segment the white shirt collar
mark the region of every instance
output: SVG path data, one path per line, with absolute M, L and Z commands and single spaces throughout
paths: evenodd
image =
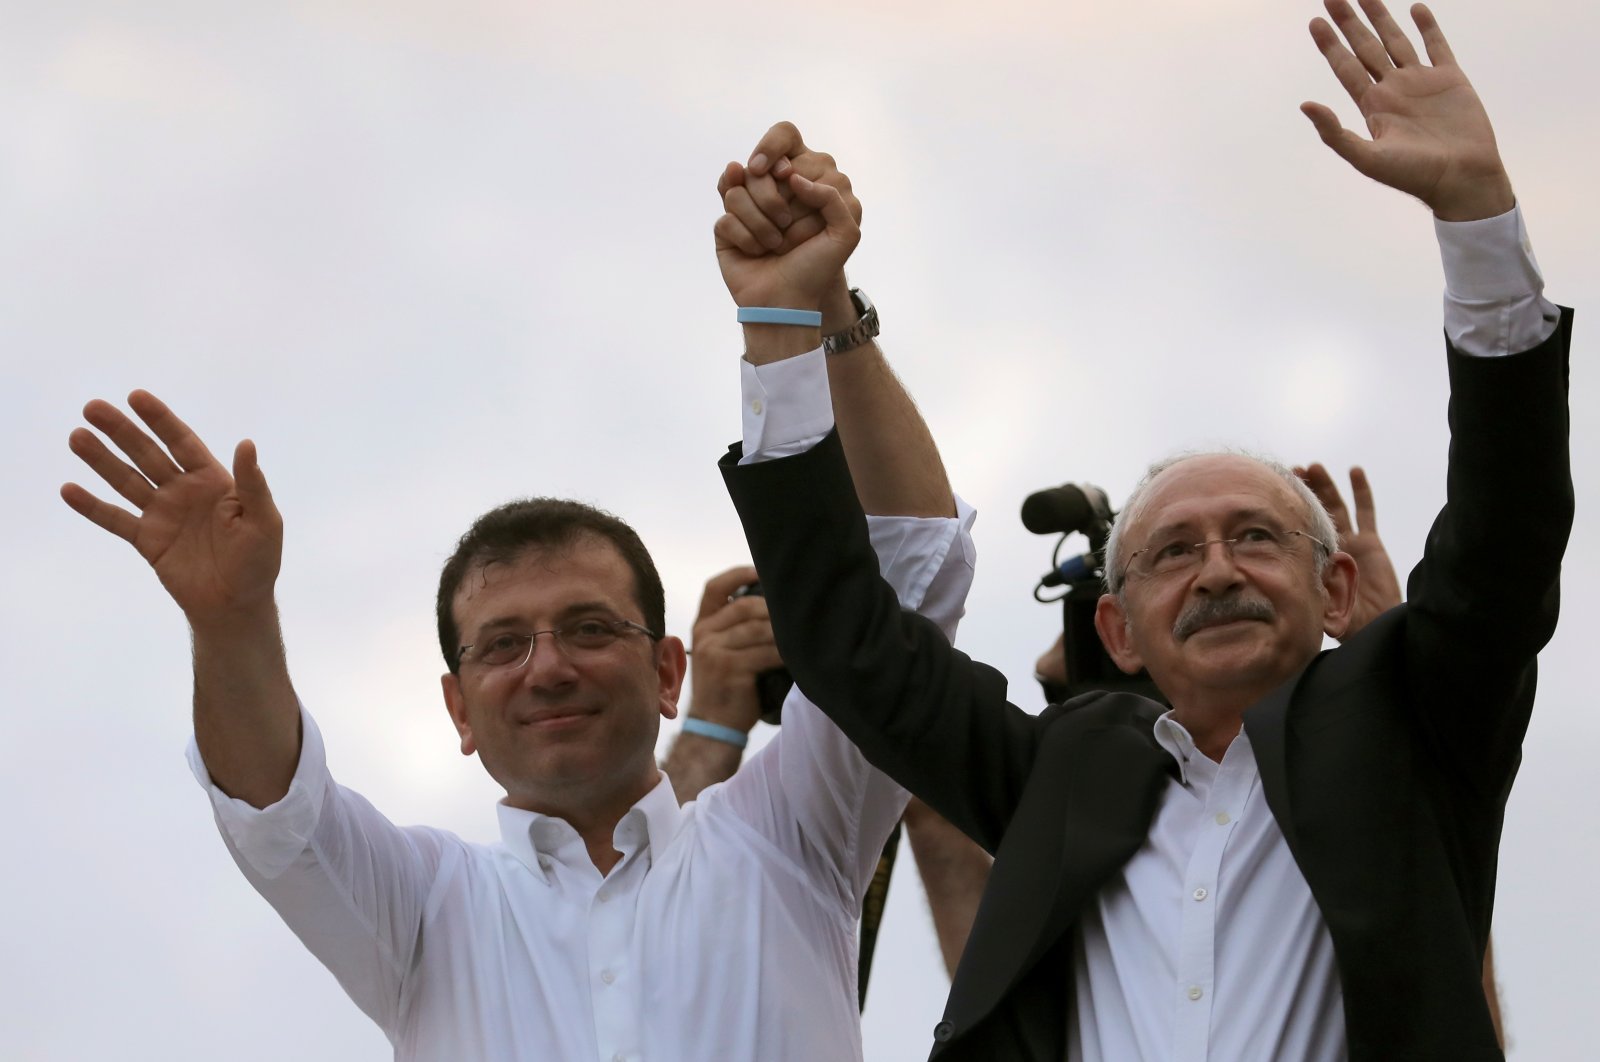
M 573 867 L 592 867 L 586 846 L 577 831 L 564 819 L 511 806 L 502 800 L 496 808 L 503 843 L 514 856 L 549 884 L 552 861 Z M 661 772 L 657 783 L 621 817 L 613 831 L 613 845 L 626 859 L 639 852 L 646 857 L 665 850 L 682 826 L 683 816 L 669 778 Z
M 1188 730 L 1174 718 L 1174 711 L 1170 709 L 1159 717 L 1154 726 L 1154 737 L 1157 743 L 1171 755 L 1178 765 L 1180 784 L 1190 785 L 1189 773 L 1192 769 L 1205 772 L 1207 778 L 1214 778 L 1219 765 L 1201 753 Z M 1242 725 L 1227 750 L 1236 761 L 1254 763 L 1252 746 Z

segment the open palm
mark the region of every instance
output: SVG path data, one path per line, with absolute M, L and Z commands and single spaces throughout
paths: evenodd
M 1313 20 L 1310 33 L 1338 80 L 1358 106 L 1372 139 L 1343 128 L 1329 107 L 1311 102 L 1301 107 L 1324 141 L 1362 174 L 1423 200 L 1444 220 L 1472 220 L 1509 211 L 1514 201 L 1488 116 L 1480 100 L 1459 66 L 1432 13 L 1421 3 L 1411 9 L 1431 65 L 1424 64 L 1409 40 L 1379 0 L 1361 0 L 1372 27 L 1364 25 L 1346 0 L 1327 0 L 1327 9 L 1339 32 L 1322 19 Z
M 231 475 L 194 433 L 157 398 L 140 390 L 129 397 L 130 406 L 165 445 L 165 449 L 116 408 L 98 400 L 85 407 L 85 418 L 116 445 L 127 459 L 117 456 L 92 431 L 77 428 L 70 437 L 70 448 L 114 490 L 139 511 L 138 515 L 102 500 L 76 484 L 65 484 L 61 495 L 72 508 L 102 528 L 129 542 L 155 571 L 164 588 L 191 619 L 220 617 L 269 605 L 281 560 L 282 522 L 249 442 L 238 445 Z

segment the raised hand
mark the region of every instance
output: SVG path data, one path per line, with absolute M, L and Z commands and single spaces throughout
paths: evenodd
M 860 204 L 851 191 L 849 179 L 839 172 L 831 156 L 807 148 L 794 125 L 783 121 L 771 128 L 754 150 L 749 164 L 729 163 L 718 180 L 718 190 L 725 212 L 714 228 L 719 264 L 731 295 L 740 306 L 766 305 L 808 309 L 817 308 L 828 294 L 843 294 L 843 266 L 859 239 Z
M 1372 28 L 1364 25 L 1347 0 L 1324 0 L 1339 33 L 1320 17 L 1311 21 L 1310 34 L 1337 78 L 1358 106 L 1372 139 L 1343 128 L 1330 108 L 1310 101 L 1300 106 L 1326 144 L 1364 175 L 1423 200 L 1442 221 L 1466 221 L 1496 216 L 1510 210 L 1516 203 L 1487 115 L 1478 96 L 1459 67 L 1432 13 L 1421 3 L 1410 8 L 1431 65 L 1426 65 L 1380 0 L 1360 0 Z
M 76 483 L 65 484 L 60 493 L 68 505 L 95 524 L 130 543 L 153 568 L 164 587 L 194 625 L 223 621 L 271 608 L 273 589 L 281 561 L 282 521 L 256 459 L 254 444 L 247 440 L 237 445 L 231 475 L 184 422 L 156 397 L 142 390 L 129 395 L 129 406 L 155 435 L 155 440 L 117 408 L 97 399 L 84 407 L 85 420 L 112 441 L 126 459 L 117 455 L 95 434 L 82 426 L 71 433 L 69 447 L 113 490 L 135 508 L 139 515 L 100 499 Z
M 1354 521 L 1332 477 L 1320 462 L 1304 467 L 1297 467 L 1293 470 L 1310 488 L 1331 516 L 1339 536 L 1338 548 L 1355 558 L 1358 567 L 1357 598 L 1345 637 L 1351 636 L 1373 619 L 1402 602 L 1402 592 L 1395 568 L 1378 534 L 1372 491 L 1364 470 L 1359 467 L 1351 468 L 1350 477 L 1356 517 Z

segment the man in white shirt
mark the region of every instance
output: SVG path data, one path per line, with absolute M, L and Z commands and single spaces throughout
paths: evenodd
M 155 438 L 107 402 L 90 402 L 84 416 L 122 451 L 120 458 L 87 428 L 72 432 L 71 447 L 135 512 L 104 502 L 73 483 L 62 488 L 68 505 L 138 549 L 191 623 L 196 681 L 191 769 L 209 793 L 222 834 L 243 872 L 387 1036 L 398 1060 L 796 1060 L 861 1058 L 854 960 L 861 899 L 883 844 L 908 799 L 797 692 L 786 707 L 784 731 L 731 780 L 681 809 L 652 755 L 661 718 L 674 717 L 686 660 L 682 642 L 663 631 L 663 589 L 642 543 L 622 521 L 577 503 L 547 499 L 511 503 L 479 519 L 441 575 L 438 613 L 446 702 L 465 754 L 475 754 L 507 793 L 498 810 L 503 842 L 484 847 L 432 828 L 399 828 L 331 777 L 319 733 L 291 683 L 274 601 L 283 527 L 250 441 L 239 443 L 230 472 L 166 406 L 145 391 L 128 400 Z M 861 490 L 887 577 L 912 607 L 952 634 L 971 578 L 970 510 L 958 511 L 930 437 L 870 341 L 838 363 L 831 380 L 858 459 L 874 464 Z M 788 452 L 813 431 L 810 406 L 750 398 L 762 385 L 752 369 L 744 408 L 747 453 Z M 838 331 L 847 331 L 856 317 L 839 268 L 833 281 Z M 827 371 L 811 388 L 829 420 Z M 754 270 L 780 269 L 782 242 Z
M 1422 199 L 1432 210 L 1443 257 L 1452 433 L 1447 499 L 1402 604 L 1325 654 L 1321 640 L 1346 634 L 1355 600 L 1356 570 L 1319 503 L 1289 469 L 1236 454 L 1187 455 L 1155 466 L 1124 507 L 1109 543 L 1097 627 L 1110 654 L 1127 671 L 1146 666 L 1173 710 L 1127 693 L 1088 694 L 1035 718 L 1006 703 L 1004 680 L 901 611 L 873 572 L 837 440 L 827 435 L 802 455 L 751 465 L 725 458 L 723 468 L 761 574 L 779 651 L 798 682 L 882 768 L 997 856 L 934 1046 L 934 1058 L 992 1060 L 1499 1059 L 1479 974 L 1489 931 L 1501 818 L 1533 702 L 1537 653 L 1555 629 L 1560 564 L 1572 518 L 1566 383 L 1570 315 L 1547 302 L 1490 124 L 1430 12 L 1412 8 L 1429 60 L 1426 64 L 1378 0 L 1363 0 L 1370 29 L 1344 0 L 1327 0 L 1334 24 L 1315 19 L 1311 37 L 1366 118 L 1372 141 L 1342 129 L 1326 106 L 1303 106 L 1324 141 L 1363 174 Z M 782 289 L 736 289 L 741 305 L 807 306 L 856 231 L 839 205 L 818 203 L 827 222 L 809 275 L 797 270 Z M 1504 498 L 1517 497 L 1521 518 L 1515 576 L 1502 572 Z M 783 363 L 797 343 L 747 351 L 747 358 Z M 1219 361 L 1217 387 L 1233 383 Z

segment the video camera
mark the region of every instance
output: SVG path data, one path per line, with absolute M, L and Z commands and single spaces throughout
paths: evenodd
M 1083 693 L 1098 690 L 1132 692 L 1166 703 L 1145 670 L 1130 676 L 1119 669 L 1101 644 L 1094 622 L 1097 603 L 1104 590 L 1104 553 L 1115 514 L 1103 489 L 1092 485 L 1067 483 L 1030 494 L 1022 504 L 1020 516 L 1025 529 L 1037 535 L 1059 534 L 1052 555 L 1052 569 L 1040 578 L 1033 593 L 1040 603 L 1062 602 L 1063 645 L 1066 685 L 1040 680 L 1050 703 L 1061 703 Z M 1081 534 L 1088 540 L 1089 550 L 1062 561 L 1062 549 L 1073 534 Z M 1042 596 L 1047 589 L 1065 586 L 1064 592 L 1055 598 Z

